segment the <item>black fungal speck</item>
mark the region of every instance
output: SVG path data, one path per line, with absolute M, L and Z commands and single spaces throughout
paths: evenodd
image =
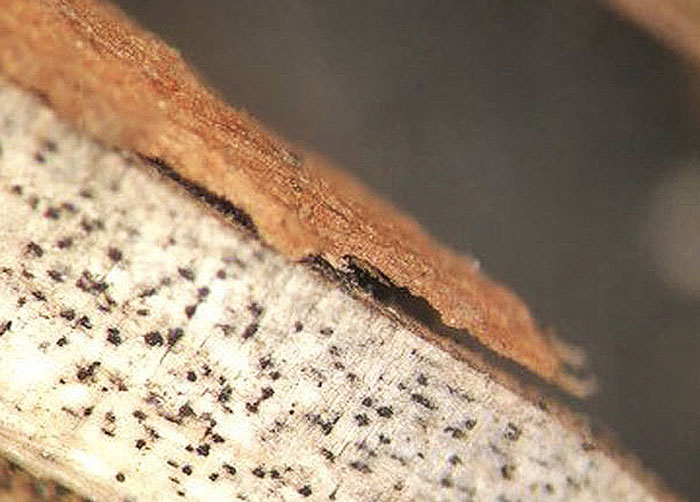
M 45 295 L 42 291 L 38 290 L 34 290 L 36 291 L 32 291 L 32 294 L 36 300 L 41 301 L 46 301 L 47 299 Z
M 178 327 L 174 329 L 169 330 L 167 339 L 167 343 L 169 347 L 175 346 L 178 341 L 185 335 L 183 329 Z
M 178 268 L 178 272 L 181 277 L 186 280 L 190 281 L 194 281 L 195 277 L 194 273 L 191 269 L 187 268 Z
M 222 466 L 223 469 L 230 475 L 235 475 L 237 471 L 235 467 L 229 464 L 224 463 Z
M 139 410 L 135 410 L 132 414 L 137 420 L 144 420 L 148 417 L 147 416 L 143 411 Z
M 119 472 L 120 473 L 117 473 L 115 477 L 118 482 L 120 482 L 120 483 L 125 481 L 125 476 L 123 473 Z
M 264 470 L 260 465 L 252 470 L 252 474 L 261 479 L 265 477 L 265 472 Z
M 77 324 L 82 327 L 89 330 L 93 328 L 91 321 L 88 316 L 83 315 L 78 319 Z
M 209 476 L 210 481 L 214 482 L 218 479 L 219 475 L 218 473 L 211 473 Z
M 63 249 L 70 248 L 73 244 L 73 239 L 69 237 L 59 239 L 56 243 L 56 245 L 59 249 Z
M 11 330 L 12 325 L 12 321 L 8 320 L 3 323 L 0 323 L 0 336 L 4 335 L 7 332 Z
M 309 485 L 305 485 L 299 489 L 298 492 L 300 494 L 304 497 L 309 497 L 312 493 L 312 491 Z
M 56 345 L 60 347 L 61 347 L 65 346 L 68 342 L 67 338 L 64 336 L 63 336 L 56 341 Z
M 191 382 L 195 382 L 197 380 L 197 376 L 195 372 L 193 371 L 188 371 L 186 376 L 187 380 Z
M 196 449 L 197 454 L 201 456 L 208 456 L 210 452 L 210 446 L 208 443 L 204 443 L 199 445 Z
M 87 366 L 79 368 L 77 373 L 77 377 L 79 381 L 84 381 L 94 375 L 96 369 L 101 365 L 101 361 L 94 361 Z
M 464 423 L 464 425 L 467 430 L 471 430 L 475 427 L 477 422 L 476 421 L 475 419 L 469 418 L 471 419 L 467 419 Z
M 384 418 L 391 418 L 393 415 L 393 408 L 390 406 L 382 406 L 376 409 L 376 411 L 378 415 Z
M 182 467 L 182 472 L 187 475 L 191 475 L 193 471 L 192 467 L 188 464 L 186 464 L 186 465 Z
M 208 287 L 204 286 L 205 287 L 200 287 L 198 290 L 198 297 L 199 299 L 203 299 L 207 297 L 210 293 L 210 289 Z
M 507 440 L 512 441 L 517 441 L 520 437 L 522 433 L 521 429 L 511 422 L 509 422 L 507 426 L 505 433 L 504 431 L 504 436 Z
M 513 478 L 515 471 L 515 466 L 514 466 L 510 464 L 505 464 L 501 467 L 500 471 L 503 478 L 509 480 L 513 479 Z
M 144 337 L 144 340 L 146 344 L 152 347 L 159 346 L 163 346 L 164 342 L 162 335 L 157 331 L 147 333 Z
M 270 398 L 274 395 L 274 391 L 275 390 L 270 387 L 266 387 L 262 389 L 261 394 L 261 399 L 265 400 Z
M 366 414 L 362 413 L 354 416 L 357 425 L 361 427 L 369 425 L 370 421 Z
M 217 398 L 218 402 L 225 403 L 229 401 L 231 397 L 233 390 L 231 386 L 230 385 L 226 385 L 220 392 Z
M 364 474 L 368 474 L 372 472 L 371 468 L 366 464 L 364 462 L 358 461 L 354 461 L 349 464 L 353 469 L 354 469 Z
M 27 252 L 37 257 L 42 257 L 44 253 L 44 252 L 43 248 L 31 240 L 27 245 Z
M 251 413 L 257 413 L 258 411 L 258 403 L 256 402 L 247 402 L 246 405 L 245 404 L 247 410 Z
M 299 332 L 302 331 L 303 327 L 303 325 L 301 322 L 297 321 L 296 323 L 295 321 L 294 328 L 295 332 Z
M 108 250 L 108 256 L 113 262 L 117 262 L 121 261 L 123 256 L 122 251 L 117 248 L 111 246 Z
M 422 373 L 420 373 L 417 378 L 417 382 L 421 385 L 423 386 L 427 386 L 428 385 L 428 381 L 426 376 Z
M 138 439 L 135 443 L 135 447 L 140 450 L 141 449 L 145 447 L 146 443 L 147 442 L 143 439 Z
M 191 305 L 187 305 L 184 310 L 185 314 L 188 319 L 190 319 L 195 315 L 197 308 L 197 304 L 193 304 Z
M 122 338 L 121 338 L 119 329 L 114 327 L 107 328 L 107 341 L 115 346 L 119 346 L 122 342 Z
M 411 394 L 411 399 L 415 402 L 421 405 L 430 410 L 434 410 L 435 408 L 434 404 L 427 398 L 421 394 L 416 393 L 412 393 L 414 394 Z
M 255 335 L 256 332 L 258 331 L 259 325 L 257 322 L 252 322 L 246 327 L 242 336 L 243 339 L 248 339 Z
M 333 334 L 334 332 L 333 328 L 329 327 L 325 327 L 319 330 L 320 334 L 324 335 L 325 336 L 329 336 Z
M 63 275 L 60 271 L 53 269 L 49 269 L 51 270 L 47 270 L 47 274 L 53 281 L 58 282 L 64 282 L 65 279 Z

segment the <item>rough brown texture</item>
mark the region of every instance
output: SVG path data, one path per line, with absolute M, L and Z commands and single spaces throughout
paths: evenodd
M 120 146 L 172 168 L 178 175 L 229 201 L 251 218 L 259 237 L 293 260 L 317 255 L 339 270 L 351 259 L 416 297 L 425 299 L 439 314 L 444 325 L 471 333 L 484 346 L 580 396 L 590 389 L 566 370 L 574 360 L 561 345 L 539 330 L 525 306 L 513 294 L 481 275 L 472 261 L 456 255 L 432 241 L 413 220 L 403 216 L 316 156 L 303 154 L 216 98 L 188 69 L 177 53 L 141 29 L 112 7 L 98 2 L 48 0 L 39 2 L 5 1 L 0 14 L 0 72 L 18 84 L 44 96 L 58 113 L 106 143 Z M 433 337 L 444 347 L 446 342 L 433 332 Z M 460 356 L 460 349 L 451 344 L 449 348 Z
M 612 7 L 637 23 L 666 43 L 675 50 L 692 61 L 695 66 L 700 65 L 700 3 L 696 0 L 606 0 Z

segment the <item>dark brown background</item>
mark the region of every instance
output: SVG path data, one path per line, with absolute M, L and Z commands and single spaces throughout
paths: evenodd
M 677 57 L 647 35 L 592 1 L 351 1 L 333 2 L 118 0 L 129 13 L 177 47 L 232 104 L 244 108 L 283 135 L 329 155 L 421 221 L 440 240 L 481 259 L 486 272 L 513 287 L 530 304 L 539 320 L 587 349 L 601 381 L 601 392 L 586 405 L 588 412 L 613 428 L 627 447 L 683 494 L 700 499 L 700 284 L 693 289 L 694 267 L 700 268 L 699 248 L 688 248 L 688 233 L 700 228 L 700 165 L 690 162 L 698 145 L 698 116 L 692 110 L 696 82 Z M 665 280 L 664 270 L 681 249 L 685 268 Z M 676 255 L 663 253 L 676 235 Z M 690 280 L 690 286 L 673 283 L 679 276 Z M 673 194 L 679 187 L 687 192 L 681 200 Z

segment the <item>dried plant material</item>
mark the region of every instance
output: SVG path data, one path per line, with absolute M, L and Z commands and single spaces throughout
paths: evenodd
M 515 361 L 534 373 L 578 396 L 586 395 L 593 388 L 555 342 L 537 327 L 526 307 L 514 294 L 484 277 L 471 260 L 456 255 L 432 241 L 412 219 L 402 215 L 316 156 L 304 153 L 265 130 L 247 116 L 230 108 L 200 83 L 175 52 L 107 5 L 82 0 L 29 2 L 14 0 L 5 3 L 0 14 L 0 72 L 19 86 L 39 94 L 63 117 L 107 144 L 116 145 L 152 161 L 165 172 L 222 207 L 226 206 L 234 217 L 289 259 L 322 262 L 344 277 L 361 275 L 370 284 L 382 282 L 400 293 L 394 296 L 422 309 L 432 329 L 421 333 L 458 357 L 475 362 L 472 351 L 452 339 L 477 340 L 476 349 L 486 348 L 502 358 Z
M 16 85 L 0 81 L 0 338 L 0 454 L 25 470 L 0 465 L 0 500 L 65 500 L 74 493 L 99 501 L 348 500 L 670 500 L 651 479 L 551 403 L 526 398 L 426 340 L 378 308 L 355 298 L 303 265 L 290 262 L 159 173 L 157 169 L 129 152 L 107 148 L 59 120 L 50 108 Z

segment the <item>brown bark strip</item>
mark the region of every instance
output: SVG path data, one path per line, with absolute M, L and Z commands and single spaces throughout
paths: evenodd
M 0 72 L 21 86 L 44 96 L 58 113 L 106 143 L 116 145 L 149 158 L 161 158 L 185 179 L 194 182 L 249 214 L 262 239 L 294 261 L 315 254 L 339 268 L 347 256 L 368 264 L 417 297 L 424 298 L 440 315 L 445 325 L 472 333 L 482 344 L 575 394 L 584 395 L 591 388 L 570 373 L 565 349 L 539 329 L 525 306 L 514 294 L 483 276 L 471 260 L 460 257 L 431 240 L 413 220 L 399 213 L 322 159 L 292 147 L 213 95 L 195 76 L 176 53 L 107 4 L 83 0 L 47 0 L 39 2 L 7 1 L 0 12 Z

